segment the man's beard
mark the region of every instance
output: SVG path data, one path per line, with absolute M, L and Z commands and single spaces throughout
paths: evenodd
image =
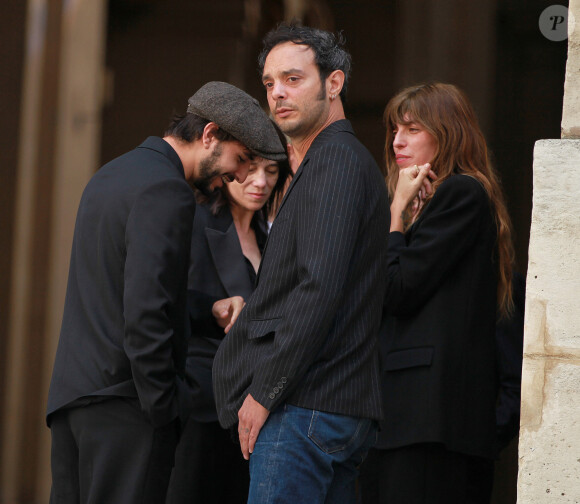
M 215 178 L 221 175 L 218 162 L 222 152 L 222 146 L 219 142 L 211 155 L 201 160 L 199 166 L 199 174 L 193 181 L 194 186 L 204 194 L 204 195 L 209 196 L 214 192 L 214 189 L 209 189 L 211 184 Z

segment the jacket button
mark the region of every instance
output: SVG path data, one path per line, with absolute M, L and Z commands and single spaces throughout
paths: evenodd
M 281 388 L 279 389 L 283 388 L 283 384 L 281 381 L 277 383 L 278 388 Z
M 278 387 L 274 387 L 273 389 L 274 393 L 278 394 L 277 393 L 279 392 L 279 388 Z
M 287 382 L 287 378 L 286 377 L 282 377 L 281 379 L 282 383 L 286 384 L 285 383 Z
M 274 393 L 270 393 L 269 396 L 270 399 L 274 399 L 275 398 L 275 394 Z

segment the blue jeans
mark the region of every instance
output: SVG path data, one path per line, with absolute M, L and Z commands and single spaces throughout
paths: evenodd
M 250 457 L 250 487 L 248 504 L 352 504 L 356 502 L 355 482 L 359 467 L 369 449 L 376 441 L 377 426 L 374 420 L 357 418 L 285 405 L 272 412 L 258 436 L 254 451 Z

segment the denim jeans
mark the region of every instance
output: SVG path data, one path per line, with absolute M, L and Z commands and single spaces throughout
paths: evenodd
M 250 457 L 250 487 L 248 504 L 352 504 L 356 502 L 355 482 L 359 467 L 371 446 L 375 443 L 377 428 L 375 421 L 285 405 L 272 412 L 259 434 L 254 451 Z

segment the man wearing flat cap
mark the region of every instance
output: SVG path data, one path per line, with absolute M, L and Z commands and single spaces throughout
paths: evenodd
M 285 152 L 276 131 L 256 100 L 232 85 L 210 81 L 190 98 L 186 115 L 175 117 L 163 137 L 150 137 L 138 147 L 103 166 L 85 186 L 76 221 L 63 319 L 48 400 L 47 421 L 52 433 L 52 503 L 94 502 L 111 504 L 164 503 L 181 421 L 186 412 L 183 379 L 187 332 L 186 293 L 195 202 L 189 182 L 206 192 L 224 184 L 222 179 L 244 181 L 248 172 L 250 159 L 255 155 L 284 160 Z

